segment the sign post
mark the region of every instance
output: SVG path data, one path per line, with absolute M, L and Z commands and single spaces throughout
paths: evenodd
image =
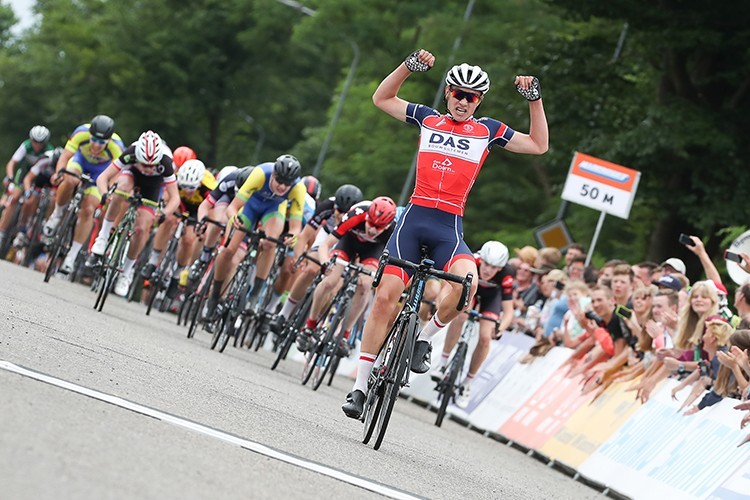
M 638 171 L 578 152 L 575 152 L 561 197 L 565 200 L 597 210 L 601 213 L 586 259 L 586 265 L 589 265 L 606 213 L 628 220 L 629 215 L 641 175 Z

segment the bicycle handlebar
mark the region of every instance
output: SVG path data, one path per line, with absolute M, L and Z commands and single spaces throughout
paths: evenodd
M 61 169 L 56 175 L 58 178 L 62 175 L 68 175 L 73 177 L 79 180 L 87 182 L 93 182 L 93 180 L 90 176 L 85 173 L 78 174 L 73 172 L 68 171 L 65 169 Z
M 454 282 L 462 285 L 462 292 L 457 306 L 457 310 L 462 311 L 466 308 L 471 288 L 471 284 L 473 279 L 473 274 L 469 273 L 464 277 L 460 276 L 433 268 L 434 261 L 427 259 L 423 259 L 419 264 L 409 261 L 390 256 L 389 252 L 386 249 L 380 257 L 378 268 L 373 281 L 373 287 L 377 287 L 379 284 L 386 265 L 391 264 L 403 268 L 409 268 L 443 280 Z
M 268 236 L 266 234 L 263 230 L 259 230 L 255 231 L 248 229 L 242 225 L 237 228 L 252 238 L 256 236 L 259 240 L 264 239 L 274 243 L 279 246 L 286 246 L 284 239 L 292 236 L 293 234 L 287 233 L 280 235 L 279 239 Z
M 361 264 L 354 264 L 341 258 L 337 256 L 333 256 L 330 262 L 331 265 L 337 264 L 340 265 L 345 266 L 346 270 L 355 270 L 359 274 L 365 274 L 374 277 L 377 271 L 366 270 Z
M 324 267 L 328 265 L 328 263 L 322 263 L 317 259 L 309 255 L 305 252 L 300 255 L 297 260 L 293 265 L 293 269 L 297 269 L 303 260 L 307 259 L 321 267 Z

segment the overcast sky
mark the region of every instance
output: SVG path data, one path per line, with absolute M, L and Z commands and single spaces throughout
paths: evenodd
M 33 22 L 32 11 L 32 7 L 35 3 L 35 0 L 2 0 L 2 3 L 8 4 L 12 7 L 19 22 L 17 26 L 15 26 L 14 31 L 17 32 L 29 26 Z

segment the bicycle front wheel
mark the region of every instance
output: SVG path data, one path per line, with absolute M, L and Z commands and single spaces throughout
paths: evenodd
M 446 375 L 438 385 L 438 398 L 440 402 L 435 423 L 436 426 L 440 427 L 444 419 L 448 405 L 455 395 L 456 383 L 458 376 L 463 367 L 466 354 L 466 344 L 462 342 L 458 346 L 456 353 L 449 367 Z
M 379 416 L 377 424 L 377 436 L 373 449 L 378 450 L 382 443 L 397 398 L 400 391 L 402 381 L 406 373 L 408 361 L 406 354 L 406 345 L 407 339 L 416 335 L 417 326 L 416 321 L 416 314 L 410 314 L 408 320 L 403 325 L 396 339 L 394 349 L 391 357 L 393 361 L 388 364 L 388 372 L 385 378 L 383 392 L 383 407 Z M 413 331 L 413 335 L 409 334 Z

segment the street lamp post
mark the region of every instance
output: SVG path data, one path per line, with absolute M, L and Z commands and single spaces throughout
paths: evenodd
M 403 206 L 407 199 L 408 193 L 414 181 L 415 176 L 418 151 L 415 154 L 400 195 L 398 205 Z M 455 39 L 453 46 L 448 59 L 448 69 L 452 66 L 455 58 L 455 54 L 462 42 L 462 37 L 460 33 Z M 435 96 L 432 107 L 437 108 L 444 94 L 445 82 L 442 78 L 441 82 Z M 465 25 L 471 16 L 475 2 L 475 0 L 469 0 L 465 12 L 463 19 Z
M 318 177 L 329 148 L 333 135 L 356 70 L 359 60 L 359 47 L 355 42 L 348 38 L 344 37 L 352 47 L 354 54 L 347 76 L 347 78 L 338 103 L 331 120 L 327 134 L 318 156 L 317 161 L 313 170 L 313 176 Z M 290 7 L 311 17 L 316 15 L 316 11 L 294 0 L 277 0 L 278 2 Z

